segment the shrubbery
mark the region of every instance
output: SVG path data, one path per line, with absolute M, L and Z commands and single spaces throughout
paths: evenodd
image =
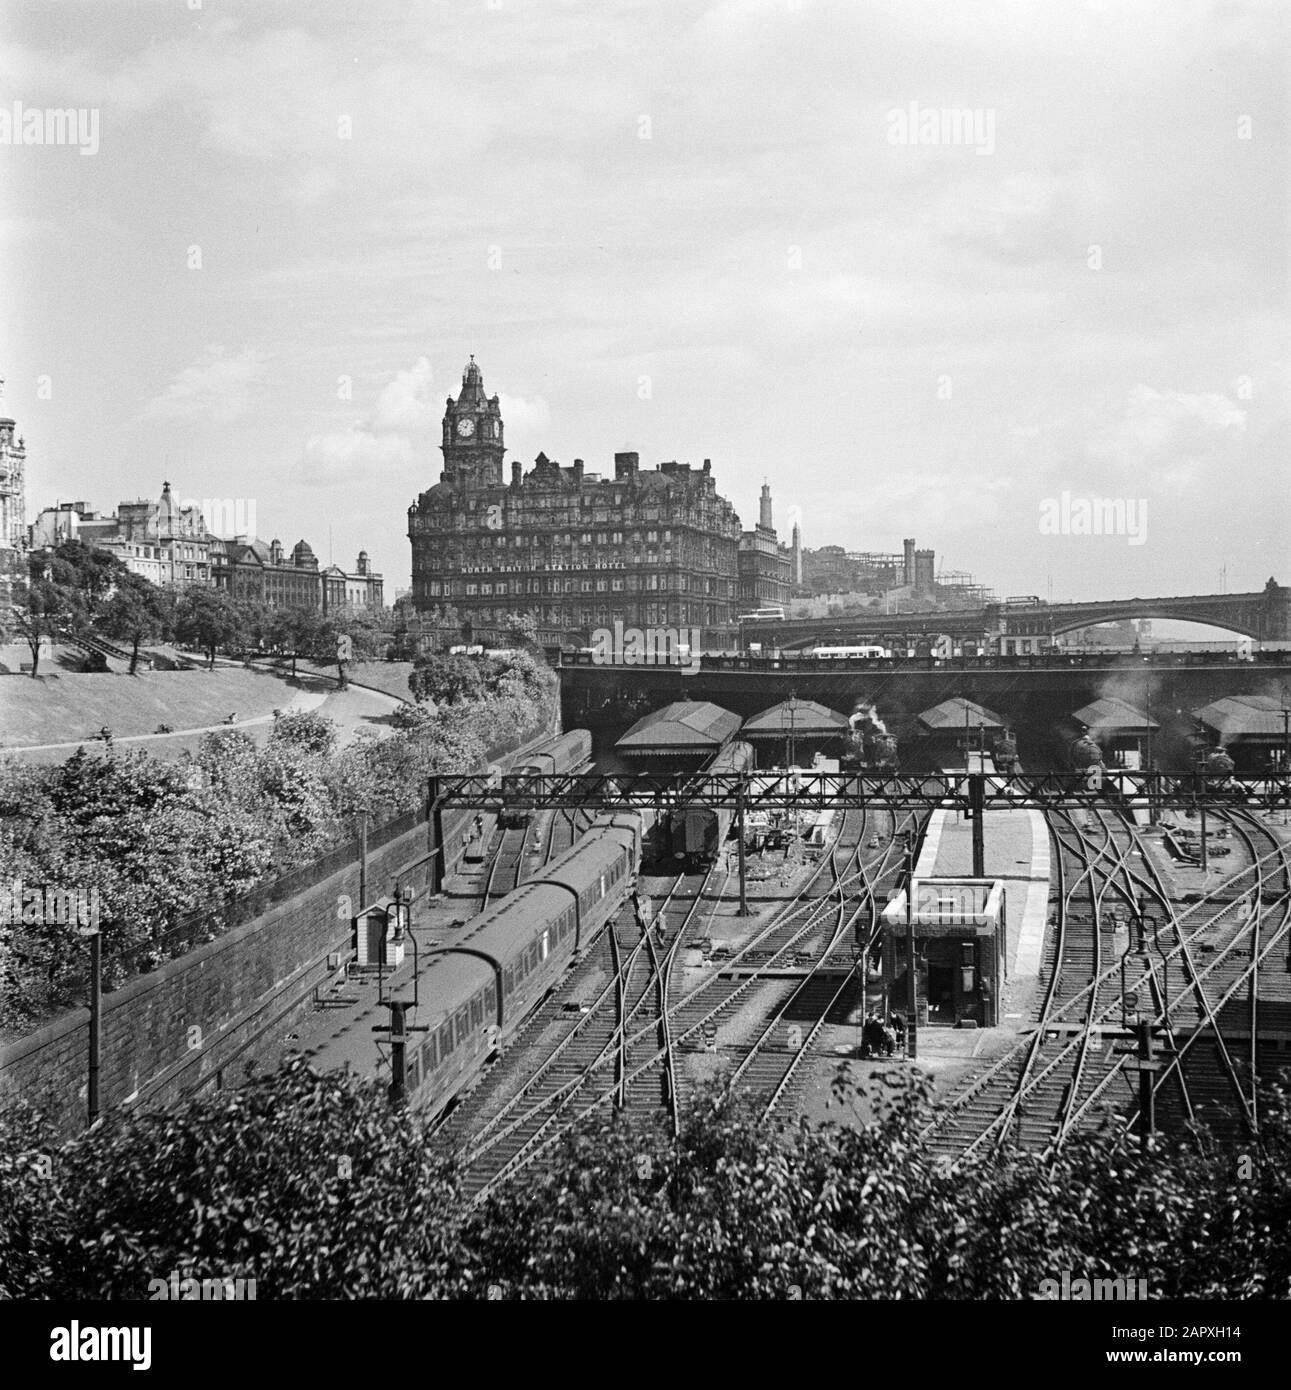
M 279 716 L 264 748 L 236 728 L 206 735 L 194 755 L 168 762 L 136 750 L 78 751 L 61 766 L 39 767 L 0 757 L 0 883 L 97 890 L 108 983 L 119 983 L 127 970 L 168 958 L 164 944 L 151 954 L 145 950 L 188 914 L 217 907 L 269 878 L 307 864 L 356 834 L 359 813 L 366 811 L 376 824 L 424 803 L 426 778 L 434 773 L 473 771 L 491 750 L 548 727 L 556 696 L 554 675 L 527 656 L 487 664 L 477 696 L 432 712 L 422 710 L 382 738 L 365 734 L 338 750 L 335 725 L 317 712 Z M 0 925 L 0 1031 L 20 1031 L 73 1000 L 86 955 L 75 923 L 15 922 Z
M 1047 1279 L 1146 1279 L 1150 1298 L 1285 1298 L 1291 1294 L 1291 1123 L 1285 1091 L 1269 1087 L 1262 1102 L 1262 1139 L 1241 1155 L 1190 1135 L 1162 1138 L 1143 1156 L 1135 1139 L 1112 1130 L 1070 1143 L 1056 1159 L 987 1159 L 950 1174 L 912 1139 L 928 1113 L 925 1084 L 889 1074 L 888 1099 L 864 1127 L 762 1124 L 743 1103 L 712 1091 L 695 1106 L 679 1140 L 615 1114 L 567 1145 L 546 1177 L 532 1175 L 472 1210 L 460 1194 L 452 1162 L 423 1140 L 414 1121 L 390 1111 L 378 1086 L 343 1075 L 317 1076 L 299 1062 L 264 1080 L 157 1115 L 114 1115 L 63 1148 L 44 1141 L 40 1119 L 21 1107 L 0 1115 L 0 1297 L 144 1298 L 150 1278 L 256 1278 L 258 1298 L 483 1297 L 490 1286 L 504 1298 L 1035 1298 Z

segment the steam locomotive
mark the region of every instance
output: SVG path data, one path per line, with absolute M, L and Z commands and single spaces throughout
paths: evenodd
M 702 796 L 676 808 L 669 813 L 667 823 L 668 845 L 673 858 L 681 861 L 688 870 L 696 870 L 712 864 L 727 836 L 735 813 L 732 808 L 714 807 L 706 803 Z M 747 771 L 753 765 L 753 751 L 750 743 L 732 742 L 723 747 L 705 770 L 710 773 L 727 774 Z

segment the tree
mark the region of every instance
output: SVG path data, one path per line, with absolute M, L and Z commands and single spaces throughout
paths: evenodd
M 68 596 L 65 590 L 53 582 L 48 570 L 36 570 L 31 576 L 19 586 L 19 600 L 13 610 L 13 625 L 28 645 L 32 658 L 31 677 L 37 679 L 42 646 L 47 641 L 52 641 L 69 618 Z
M 439 703 L 454 703 L 471 699 L 479 695 L 483 688 L 483 677 L 477 663 L 465 655 L 458 654 L 448 656 L 434 655 L 419 657 L 409 678 L 410 691 L 418 702 L 429 699 Z
M 270 744 L 281 743 L 296 747 L 321 758 L 328 758 L 335 751 L 337 743 L 337 726 L 333 720 L 314 711 L 300 711 L 281 715 L 275 719 L 269 738 Z
M 243 656 L 248 663 L 257 652 L 272 645 L 275 610 L 263 600 L 251 597 L 243 597 L 235 601 L 240 627 L 240 639 L 244 647 Z
M 209 669 L 213 669 L 216 650 L 221 647 L 235 645 L 243 636 L 243 619 L 232 599 L 222 590 L 193 587 L 184 591 L 177 605 L 175 631 L 177 639 L 194 646 L 207 654 Z
M 338 689 L 345 689 L 348 684 L 348 667 L 352 661 L 361 661 L 376 655 L 379 648 L 381 635 L 374 617 L 368 611 L 341 608 L 327 613 L 322 619 L 318 628 L 316 654 L 320 660 L 326 659 L 335 660 L 338 672 Z
M 300 655 L 312 653 L 318 644 L 322 622 L 322 615 L 318 610 L 302 607 L 289 607 L 273 610 L 267 629 L 268 640 L 273 647 L 284 653 L 289 652 L 291 657 L 291 679 L 297 679 L 297 665 Z
M 107 635 L 131 643 L 131 655 L 128 675 L 136 675 L 140 645 L 145 641 L 156 640 L 166 635 L 175 621 L 174 601 L 171 596 L 143 577 L 132 572 L 120 576 L 113 592 L 103 605 L 98 624 Z
M 506 645 L 523 649 L 532 649 L 537 647 L 537 617 L 533 611 L 518 613 L 508 613 L 503 622 L 502 628 Z
M 122 560 L 110 552 L 88 545 L 76 539 L 65 539 L 50 551 L 37 553 L 32 559 L 43 568 L 52 567 L 52 580 L 66 591 L 69 611 L 81 627 L 93 625 L 98 619 L 101 609 L 115 589 L 131 572 Z

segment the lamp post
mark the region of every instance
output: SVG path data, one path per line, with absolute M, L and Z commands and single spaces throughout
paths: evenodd
M 401 943 L 406 939 L 411 941 L 414 956 L 412 1001 L 384 997 L 384 937 L 382 957 L 378 972 L 379 1002 L 390 1010 L 389 1024 L 373 1026 L 373 1031 L 388 1034 L 391 1047 L 391 1078 L 388 1095 L 392 1107 L 399 1108 L 405 1104 L 407 1095 L 407 1075 L 406 1052 L 408 1034 L 415 1032 L 429 1032 L 428 1026 L 407 1024 L 406 1013 L 410 1005 L 415 1010 L 419 1005 L 419 956 L 417 939 L 411 929 L 411 908 L 413 892 L 410 886 L 401 887 L 396 879 L 388 911 L 394 914 L 394 940 Z

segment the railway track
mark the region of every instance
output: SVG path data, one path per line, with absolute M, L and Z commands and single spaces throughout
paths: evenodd
M 514 891 L 537 869 L 544 867 L 552 858 L 570 848 L 592 823 L 592 816 L 584 810 L 562 810 L 537 814 L 524 827 L 502 827 L 484 870 L 484 882 L 477 911 L 483 912 L 495 901 Z
M 903 859 L 897 818 L 889 813 L 860 813 L 860 834 L 842 871 L 834 861 L 834 882 L 829 893 L 831 914 L 818 937 L 804 948 L 801 941 L 795 942 L 793 960 L 807 971 L 799 983 L 788 986 L 751 1037 L 730 1049 L 733 1066 L 728 1085 L 754 1097 L 767 1117 L 775 1110 L 788 1111 L 799 1097 L 809 1059 L 815 1055 L 827 1023 L 844 1023 L 855 1008 L 864 1009 L 864 963 L 878 936 L 882 906 L 879 896 L 882 885 L 902 867 Z M 864 851 L 872 820 L 881 817 L 888 821 L 878 857 L 867 861 Z
M 642 934 L 631 914 L 626 915 L 639 939 L 630 949 L 623 939 L 624 913 L 608 936 L 609 978 L 580 1028 L 586 1039 L 577 1049 L 562 1039 L 518 1092 L 477 1130 L 463 1151 L 468 1191 L 480 1198 L 537 1161 L 595 1112 L 614 1106 L 639 1113 L 664 1114 L 675 1135 L 690 1095 L 681 1051 L 698 1049 L 727 1016 L 791 959 L 821 964 L 846 937 L 845 930 L 864 912 L 867 932 L 875 930 L 878 909 L 873 892 L 881 874 L 859 854 L 866 816 L 853 812 L 855 843 L 844 846 L 843 837 L 787 905 L 734 954 L 725 968 L 686 991 L 676 968 L 682 950 L 700 940 L 706 875 L 696 884 L 680 877 Z M 803 1045 L 767 1089 L 767 1109 L 784 1103 L 790 1079 L 798 1074 L 811 1046 Z M 891 871 L 895 829 L 878 858 L 883 872 Z M 827 1007 L 804 1033 L 804 1044 L 815 1041 L 828 1014 Z M 846 892 L 862 889 L 863 905 L 848 915 Z
M 1129 1054 L 1110 1045 L 1122 1022 L 1122 957 L 1126 959 L 1126 986 L 1139 997 L 1138 1008 L 1169 1036 L 1169 1059 L 1153 1088 L 1159 1106 L 1175 1118 L 1191 1120 L 1225 1096 L 1248 1131 L 1256 1128 L 1254 1080 L 1260 1069 L 1252 1027 L 1245 1069 L 1235 1059 L 1217 1015 L 1244 991 L 1250 1018 L 1257 1018 L 1259 982 L 1255 966 L 1283 942 L 1289 927 L 1287 848 L 1245 811 L 1230 812 L 1245 838 L 1253 864 L 1182 912 L 1176 909 L 1137 827 L 1099 806 L 1083 813 L 1048 812 L 1054 845 L 1056 911 L 1046 945 L 1046 978 L 1031 1031 L 956 1098 L 922 1135 L 931 1148 L 952 1161 L 1009 1144 L 1052 1153 L 1074 1130 L 1111 1106 L 1132 1122 L 1137 1112 L 1138 1081 Z M 1210 1073 L 1183 1065 L 1190 1050 L 1210 1049 Z M 1234 905 L 1244 903 L 1272 904 L 1274 913 Z M 1256 833 L 1273 842 L 1271 848 L 1259 848 Z M 1141 942 L 1134 920 L 1141 915 L 1145 923 Z
M 543 1054 L 521 1085 L 504 1093 L 501 1075 L 498 1093 L 489 1097 L 487 1077 L 448 1130 L 449 1140 L 459 1143 L 467 1194 L 481 1194 L 522 1169 L 577 1125 L 592 1110 L 610 1101 L 619 1108 L 655 1112 L 673 1099 L 663 969 L 684 936 L 680 930 L 668 948 L 659 941 L 669 908 L 683 911 L 687 920 L 699 910 L 708 874 L 679 875 L 644 932 L 630 907 L 625 908 L 599 937 L 583 970 L 537 1009 L 525 1031 Z M 588 998 L 586 979 L 603 981 Z

